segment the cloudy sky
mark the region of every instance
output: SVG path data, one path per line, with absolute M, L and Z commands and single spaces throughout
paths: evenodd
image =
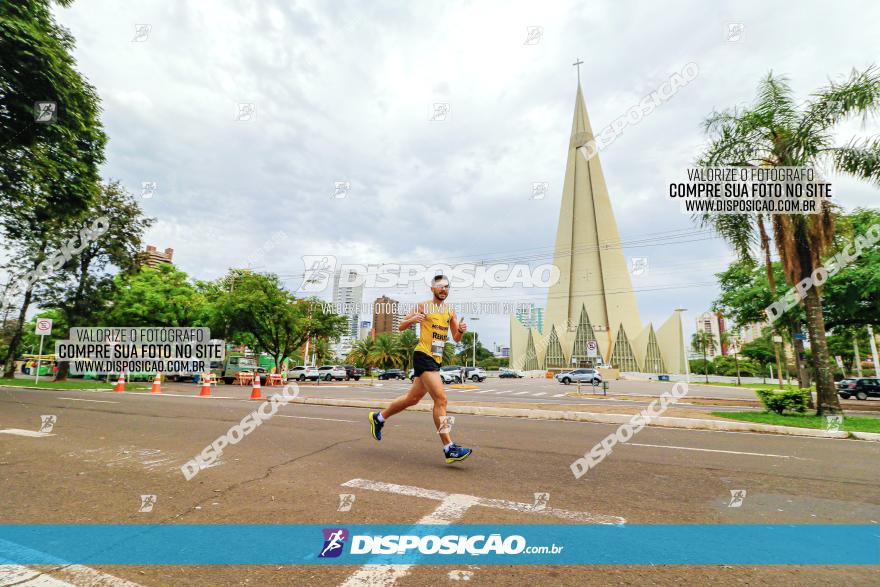
M 644 321 L 661 322 L 679 305 L 690 309 L 687 328 L 693 330 L 693 315 L 708 308 L 717 293 L 713 275 L 733 258 L 724 243 L 700 233 L 665 195 L 667 182 L 681 177 L 703 146 L 700 123 L 710 111 L 749 103 L 759 79 L 770 71 L 788 75 L 799 98 L 856 68 L 866 68 L 880 57 L 880 6 L 875 2 L 820 3 L 718 2 L 426 2 L 284 1 L 78 0 L 70 9 L 56 8 L 57 19 L 76 36 L 78 67 L 101 94 L 109 143 L 103 177 L 118 180 L 140 197 L 143 182 L 156 182 L 157 189 L 142 205 L 158 221 L 146 239 L 160 249 L 173 247 L 175 263 L 195 278 L 210 279 L 242 265 L 280 274 L 292 290 L 301 285 L 304 255 L 333 255 L 342 263 L 434 263 L 549 256 L 554 241 L 577 79 L 573 62 L 580 57 L 582 86 L 593 127 L 599 131 L 689 62 L 698 63 L 700 76 L 636 125 L 630 127 L 600 155 L 623 242 L 639 241 L 648 246 L 626 247 L 626 255 L 648 257 L 648 272 L 633 279 Z M 878 189 L 843 178 L 833 178 L 838 202 L 846 208 L 877 205 Z M 546 302 L 546 291 L 457 290 L 450 299 Z M 506 316 L 485 316 L 474 326 L 487 346 L 508 341 Z M 424 297 L 418 288 L 366 291 L 365 302 L 383 294 L 409 301 Z M 852 121 L 840 136 L 877 133 L 877 122 Z M 531 199 L 532 182 L 549 182 L 547 198 Z M 446 120 L 430 120 L 435 103 L 449 104 Z M 351 182 L 346 198 L 333 198 L 336 182 Z M 687 234 L 691 238 L 661 239 L 669 234 Z

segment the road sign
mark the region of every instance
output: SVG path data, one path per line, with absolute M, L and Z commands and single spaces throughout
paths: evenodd
M 36 320 L 35 334 L 40 335 L 50 335 L 51 333 L 53 323 L 54 322 L 50 319 L 41 318 Z
M 598 356 L 598 342 L 593 340 L 587 342 L 587 357 L 594 358 Z
M 40 318 L 36 320 L 35 333 L 40 336 L 40 342 L 39 353 L 36 365 L 35 384 L 37 384 L 39 380 L 39 370 L 40 370 L 42 354 L 44 338 L 47 335 L 51 334 L 53 321 L 50 319 Z
M 778 335 L 774 335 L 772 338 L 773 342 L 777 343 L 781 343 L 783 339 L 782 338 L 782 337 Z
M 807 335 L 802 332 L 798 332 L 794 334 L 795 341 L 796 340 L 800 340 L 804 341 L 807 340 Z
M 843 363 L 842 358 L 840 355 L 836 355 L 835 358 L 835 360 L 840 369 L 843 369 L 844 367 Z

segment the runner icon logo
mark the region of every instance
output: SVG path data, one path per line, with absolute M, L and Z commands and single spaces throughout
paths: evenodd
M 318 558 L 331 558 L 338 557 L 343 552 L 344 542 L 348 539 L 349 533 L 347 529 L 339 528 L 322 528 L 324 539 L 323 548 Z

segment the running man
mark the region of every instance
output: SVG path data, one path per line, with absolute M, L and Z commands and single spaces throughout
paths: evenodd
M 458 446 L 451 440 L 446 414 L 447 398 L 440 372 L 443 351 L 450 330 L 455 341 L 459 342 L 467 327 L 463 319 L 459 320 L 453 311 L 443 303 L 449 292 L 449 279 L 442 275 L 436 275 L 430 283 L 434 300 L 417 304 L 415 309 L 400 322 L 399 330 L 403 331 L 416 323 L 420 324 L 419 341 L 413 354 L 414 382 L 408 393 L 397 398 L 384 411 L 368 413 L 372 435 L 377 441 L 382 439 L 381 431 L 387 419 L 411 406 L 417 405 L 426 393 L 430 394 L 434 402 L 433 419 L 442 443 L 447 464 L 465 460 L 472 453 L 472 449 Z

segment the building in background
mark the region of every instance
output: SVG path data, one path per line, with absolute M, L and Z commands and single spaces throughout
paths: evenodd
M 359 337 L 360 321 L 360 309 L 363 299 L 363 286 L 359 281 L 357 271 L 350 270 L 344 275 L 339 270 L 334 274 L 332 302 L 338 313 L 346 318 L 347 322 L 346 332 L 332 346 L 333 351 L 337 357 L 345 357 L 351 350 L 354 343 Z M 356 285 L 347 285 L 353 283 L 359 283 Z
M 376 336 L 383 334 L 391 334 L 398 333 L 400 324 L 402 317 L 399 312 L 399 302 L 386 296 L 381 296 L 375 300 L 373 308 L 373 331 Z
M 578 83 L 570 136 L 566 148 L 566 162 L 553 258 L 553 263 L 559 271 L 559 279 L 549 288 L 545 310 L 541 318 L 542 333 L 536 326 L 525 327 L 515 315 L 510 315 L 510 366 L 515 369 L 530 371 L 596 366 L 606 364 L 622 372 L 682 374 L 686 369 L 681 311 L 674 311 L 660 327 L 642 322 L 627 263 L 580 84 Z M 523 234 L 524 242 L 544 236 Z
M 723 317 L 718 313 L 706 312 L 696 317 L 695 322 L 697 332 L 707 332 L 711 335 L 712 341 L 706 353 L 707 357 L 711 360 L 718 356 L 727 355 L 727 350 L 726 345 L 722 345 L 721 340 L 721 333 L 725 332 L 725 325 Z M 703 353 L 698 353 L 701 359 Z
M 516 320 L 526 328 L 535 328 L 539 334 L 543 334 L 544 314 L 544 308 L 537 306 L 534 304 L 530 304 L 528 308 L 521 308 L 516 311 Z
M 365 321 L 361 320 L 360 325 L 358 339 L 360 340 L 364 340 L 372 337 L 373 335 L 370 321 Z
M 173 264 L 173 248 L 166 248 L 164 252 L 159 252 L 154 245 L 147 245 L 145 251 L 140 252 L 138 256 L 140 264 L 155 268 L 162 263 Z
M 742 344 L 745 344 L 753 341 L 761 337 L 763 329 L 767 326 L 766 322 L 758 322 L 739 327 L 739 338 Z

